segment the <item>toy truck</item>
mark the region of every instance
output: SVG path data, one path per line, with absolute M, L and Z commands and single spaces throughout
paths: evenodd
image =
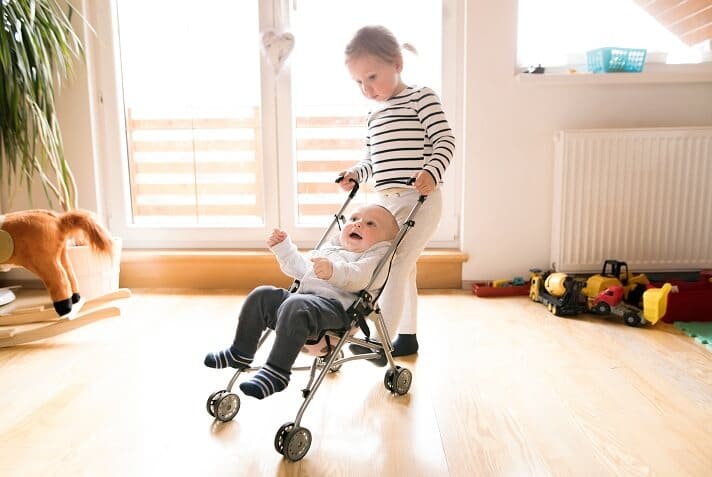
M 532 269 L 532 273 L 530 289 L 530 298 L 547 306 L 547 309 L 553 314 L 557 316 L 571 316 L 588 311 L 586 296 L 580 293 L 585 283 L 570 276 L 564 273 L 558 273 L 546 272 L 542 274 L 540 270 Z
M 648 323 L 654 324 L 662 318 L 666 312 L 668 295 L 672 287 L 669 283 L 665 283 L 662 288 L 651 288 L 646 290 L 643 294 L 643 310 L 629 304 L 624 301 L 624 295 L 625 291 L 623 285 L 615 285 L 607 288 L 601 292 L 592 304 L 591 311 L 597 314 L 603 315 L 607 315 L 611 314 L 622 317 L 625 323 L 630 326 L 642 326 Z
M 590 302 L 597 300 L 598 296 L 609 287 L 618 286 L 623 286 L 623 299 L 629 304 L 636 306 L 640 306 L 642 296 L 649 282 L 647 278 L 644 274 L 634 274 L 628 270 L 627 262 L 611 259 L 605 260 L 600 274 L 590 276 L 586 281 L 586 285 L 581 292 L 587 296 Z

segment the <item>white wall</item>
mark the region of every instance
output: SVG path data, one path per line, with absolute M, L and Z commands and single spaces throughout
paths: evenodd
M 61 91 L 57 99 L 57 112 L 61 127 L 65 149 L 65 157 L 70 164 L 77 184 L 78 194 L 78 207 L 99 213 L 101 218 L 99 202 L 101 197 L 98 171 L 100 158 L 95 152 L 97 145 L 97 128 L 93 119 L 92 109 L 96 107 L 96 103 L 87 72 L 86 64 L 92 61 L 93 42 L 87 39 L 94 39 L 94 34 L 87 23 L 83 21 L 78 15 L 74 15 L 72 20 L 75 30 L 85 45 L 85 63 L 78 64 L 72 79 Z M 85 2 L 72 2 L 85 10 Z
M 465 148 L 463 250 L 471 255 L 463 270 L 463 280 L 492 279 L 524 275 L 530 267 L 547 268 L 550 250 L 553 150 L 552 132 L 562 129 L 623 127 L 712 126 L 712 83 L 684 84 L 590 84 L 552 85 L 520 83 L 514 78 L 516 51 L 516 0 L 468 0 L 467 7 L 466 97 L 464 135 L 459 144 Z
M 516 0 L 467 0 L 466 4 L 465 115 L 459 145 L 465 159 L 463 179 L 463 250 L 471 257 L 464 267 L 463 280 L 491 279 L 525 275 L 530 267 L 548 267 L 551 220 L 553 145 L 552 132 L 562 129 L 610 127 L 712 126 L 712 83 L 686 84 L 587 84 L 557 85 L 523 84 L 515 80 L 516 36 Z M 58 106 L 69 161 L 77 177 L 81 207 L 103 213 L 102 198 L 98 187 L 101 158 L 96 152 L 97 124 L 102 118 L 91 119 L 90 111 L 98 106 L 99 92 L 92 92 L 84 70 L 78 69 L 75 79 L 61 94 Z

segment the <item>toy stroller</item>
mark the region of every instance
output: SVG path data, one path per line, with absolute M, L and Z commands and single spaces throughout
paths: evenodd
M 306 387 L 302 391 L 304 400 L 294 421 L 283 424 L 277 431 L 274 442 L 276 451 L 291 461 L 297 461 L 303 458 L 309 450 L 312 440 L 311 432 L 300 424 L 306 409 L 327 373 L 338 371 L 345 362 L 363 359 L 379 359 L 385 356 L 388 366 L 384 379 L 384 385 L 389 392 L 398 395 L 405 395 L 411 387 L 412 374 L 408 369 L 395 364 L 392 354 L 391 341 L 377 302 L 385 283 L 379 288 L 378 294 L 374 297 L 369 293 L 381 271 L 388 265 L 388 272 L 396 251 L 409 229 L 415 225 L 414 219 L 427 196 L 421 195 L 384 256 L 378 263 L 367 286 L 358 293 L 354 301 L 346 311 L 350 324 L 349 329 L 326 331 L 314 340 L 307 341 L 307 348 L 320 352 L 310 367 L 293 367 L 292 370 L 310 370 L 310 377 Z M 218 421 L 228 422 L 236 416 L 240 407 L 240 397 L 231 390 L 242 372 L 257 371 L 259 367 L 236 370 L 225 389 L 212 393 L 207 400 L 207 412 Z M 336 226 L 340 226 L 344 219 L 343 213 L 359 189 L 359 184 L 352 180 L 354 185 L 346 200 L 315 248 L 319 250 Z M 368 353 L 344 357 L 343 348 L 347 342 L 372 350 Z M 372 316 L 378 335 L 381 339 L 381 343 L 370 340 L 370 331 L 365 318 Z M 258 350 L 273 330 L 267 329 L 259 339 Z M 361 329 L 366 339 L 357 338 L 353 336 L 357 326 Z M 299 281 L 295 280 L 289 292 L 296 292 L 299 287 Z M 338 341 L 334 346 L 329 338 L 333 338 Z M 344 177 L 339 177 L 335 182 L 340 182 Z

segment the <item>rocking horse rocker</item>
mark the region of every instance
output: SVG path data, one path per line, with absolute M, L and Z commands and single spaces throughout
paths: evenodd
M 86 301 L 80 296 L 75 275 L 68 254 L 66 242 L 68 238 L 76 239 L 82 235 L 94 252 L 104 255 L 112 255 L 112 242 L 106 231 L 86 212 L 77 210 L 61 214 L 48 210 L 29 210 L 0 215 L 0 271 L 22 266 L 42 279 L 52 301 L 52 307 L 46 306 L 13 310 L 10 314 L 0 315 L 0 348 L 18 345 L 51 337 L 102 319 L 120 315 L 120 308 L 113 306 L 103 306 L 115 300 L 130 297 L 129 289 L 121 289 Z M 50 322 L 45 325 L 22 331 L 8 326 Z

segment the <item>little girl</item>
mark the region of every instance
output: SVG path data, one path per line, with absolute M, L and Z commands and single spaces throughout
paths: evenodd
M 415 226 L 405 237 L 393 262 L 390 276 L 379 301 L 389 333 L 400 332 L 393 343 L 393 356 L 404 356 L 416 353 L 418 349 L 416 334 L 417 310 L 416 261 L 439 224 L 442 213 L 442 199 L 439 187 L 447 168 L 453 159 L 455 140 L 437 95 L 428 87 L 407 86 L 401 78 L 403 59 L 401 47 L 392 33 L 382 26 L 366 26 L 358 31 L 345 50 L 347 69 L 365 96 L 379 104 L 368 116 L 366 154 L 363 160 L 345 172 L 340 185 L 345 191 L 354 187 L 350 179 L 362 182 L 371 178 L 375 179 L 376 202 L 390 210 L 401 225 L 421 194 L 428 196 L 415 221 Z

